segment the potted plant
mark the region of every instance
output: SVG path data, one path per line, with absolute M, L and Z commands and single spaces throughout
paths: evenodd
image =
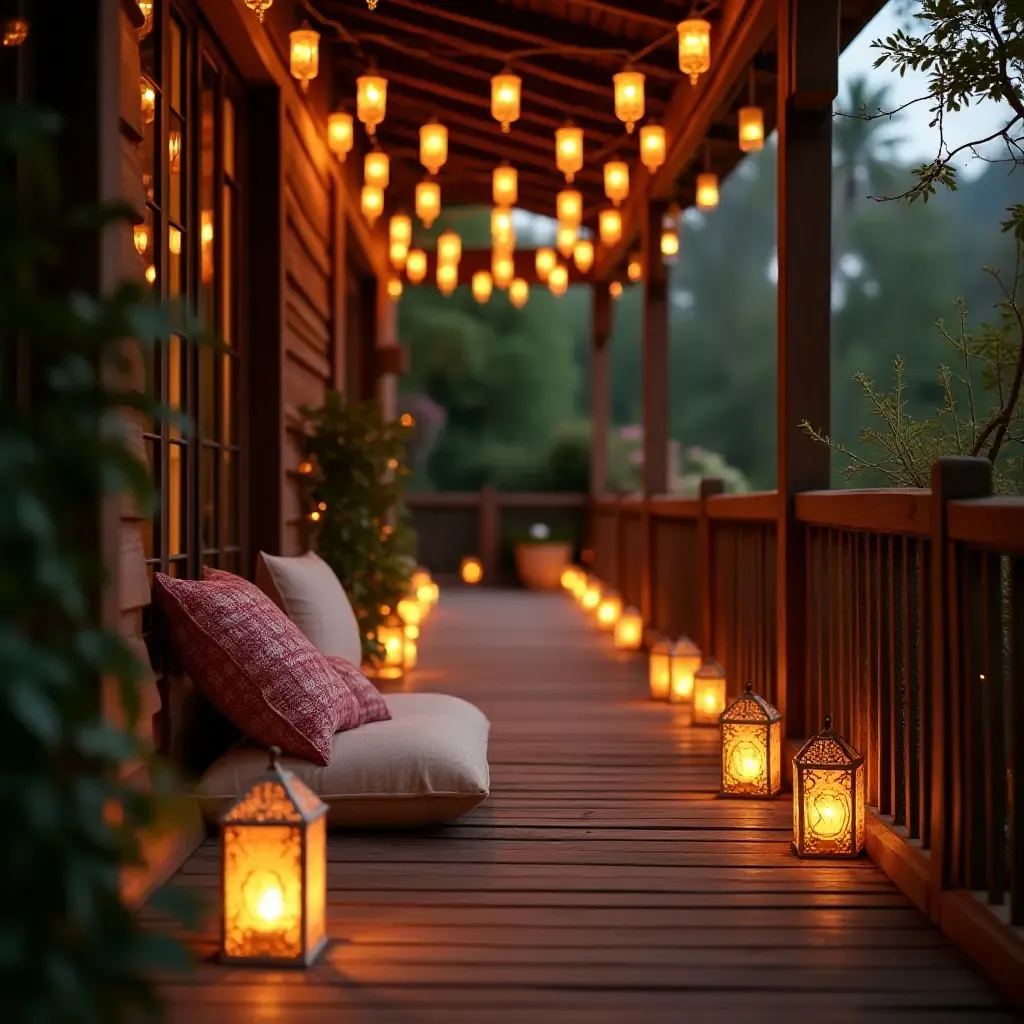
M 522 584 L 530 590 L 556 590 L 560 585 L 562 572 L 570 564 L 574 544 L 569 540 L 555 535 L 547 524 L 538 522 L 531 525 L 525 538 L 514 544 L 515 562 L 518 576 Z

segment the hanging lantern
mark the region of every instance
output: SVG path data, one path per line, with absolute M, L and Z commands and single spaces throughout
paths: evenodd
M 556 219 L 559 224 L 565 224 L 579 227 L 582 221 L 583 209 L 583 201 L 581 193 L 576 190 L 566 189 L 558 192 L 556 198 Z
M 643 270 L 642 263 L 638 254 L 633 254 L 630 258 L 627 268 L 627 276 L 632 283 L 637 283 L 641 281 L 643 276 Z
M 599 233 L 601 241 L 607 248 L 615 245 L 622 237 L 622 219 L 619 210 L 614 208 L 607 208 L 599 212 Z
M 411 219 L 406 213 L 395 213 L 389 220 L 389 242 L 393 245 L 400 245 L 407 248 L 411 245 L 412 233 L 412 226 Z
M 30 26 L 26 19 L 17 17 L 7 19 L 2 22 L 2 47 L 17 47 L 23 45 L 28 38 Z
M 149 245 L 149 230 L 146 224 L 138 224 L 134 226 L 133 235 L 134 245 L 140 256 L 144 255 Z
M 354 141 L 354 124 L 352 115 L 343 111 L 336 111 L 329 115 L 327 125 L 327 136 L 328 146 L 340 162 L 344 162 L 348 153 L 352 150 Z
M 665 163 L 667 154 L 667 142 L 665 129 L 661 125 L 653 124 L 647 124 L 640 128 L 640 160 L 652 175 Z
M 610 161 L 604 164 L 604 184 L 607 197 L 617 206 L 629 196 L 629 169 L 628 164 L 622 161 Z
M 590 612 L 595 611 L 601 599 L 602 593 L 602 588 L 600 582 L 595 578 L 589 577 L 580 598 L 580 605 L 583 610 Z
M 535 259 L 535 268 L 538 279 L 543 283 L 547 282 L 551 269 L 556 265 L 557 259 L 555 252 L 551 247 L 541 247 L 536 250 Z
M 649 655 L 649 689 L 651 699 L 662 701 L 668 699 L 670 682 L 670 669 L 673 646 L 670 640 L 661 636 L 651 647 Z
M 511 210 L 503 207 L 494 207 L 491 213 L 490 222 L 491 236 L 493 245 L 504 248 L 513 248 L 515 240 Z
M 557 229 L 556 236 L 556 247 L 563 257 L 568 258 L 573 255 L 577 238 L 577 227 L 570 224 L 560 224 Z
M 317 77 L 319 68 L 319 47 L 320 33 L 310 28 L 306 21 L 302 26 L 289 34 L 290 48 L 290 68 L 292 76 L 298 80 L 302 91 L 307 92 L 311 80 Z
M 140 42 L 152 32 L 154 16 L 154 0 L 137 0 L 138 7 L 143 15 L 144 20 L 143 24 L 137 31 L 137 37 Z M 263 18 L 263 10 L 257 9 L 253 4 L 265 2 L 262 0 L 247 0 L 247 6 L 256 11 L 261 22 Z M 271 5 L 272 0 L 265 0 L 267 8 Z
M 246 6 L 257 14 L 258 20 L 261 24 L 263 22 L 265 13 L 273 4 L 273 0 L 245 0 Z M 152 11 L 153 5 L 152 0 L 148 0 L 146 4 L 150 9 L 150 18 L 152 18 Z M 139 7 L 143 7 L 143 2 L 140 1 Z
M 721 714 L 722 742 L 721 796 L 734 796 L 772 798 L 780 792 L 782 783 L 781 766 L 782 739 L 781 734 L 782 715 L 763 698 L 753 693 L 752 683 L 748 682 L 744 692 Z
M 618 118 L 625 123 L 628 134 L 632 133 L 636 122 L 644 116 L 645 108 L 645 77 L 643 73 L 627 69 L 613 76 L 615 113 Z
M 623 611 L 623 606 L 621 598 L 615 591 L 609 591 L 603 595 L 596 609 L 596 617 L 598 625 L 602 630 L 613 630 Z
M 389 277 L 387 284 L 387 293 L 390 299 L 397 301 L 402 296 L 403 287 L 401 279 L 397 277 Z
M 384 204 L 384 193 L 380 187 L 371 185 L 364 185 L 361 191 L 361 210 L 365 219 L 372 226 L 383 212 Z
M 460 565 L 460 575 L 463 582 L 469 585 L 477 585 L 483 580 L 483 567 L 479 558 L 471 556 L 463 558 Z
M 400 616 L 390 610 L 378 625 L 376 631 L 376 640 L 382 651 L 379 662 L 375 667 L 375 675 L 381 679 L 398 679 L 403 676 L 405 668 L 404 654 L 405 650 L 405 625 Z
M 357 78 L 357 115 L 360 122 L 364 124 L 368 135 L 373 136 L 378 125 L 385 119 L 387 98 L 387 81 L 384 77 L 373 74 L 366 74 Z
M 583 166 L 583 129 L 569 123 L 555 131 L 556 157 L 556 166 L 565 175 L 565 179 L 568 183 L 572 183 L 575 175 Z
M 427 270 L 427 257 L 425 252 L 420 249 L 409 250 L 406 260 L 405 268 L 406 276 L 412 284 L 417 285 L 421 283 L 425 278 Z
M 492 195 L 493 201 L 496 206 L 509 208 L 515 205 L 518 199 L 518 177 L 517 170 L 506 163 L 495 168 L 492 173 Z
M 701 209 L 711 209 L 717 207 L 719 200 L 719 183 L 717 174 L 709 172 L 697 174 L 696 187 L 696 206 Z
M 764 143 L 764 121 L 763 110 L 758 106 L 744 106 L 738 110 L 738 141 L 739 149 L 744 152 L 753 152 L 762 150 Z
M 155 118 L 156 106 L 156 90 L 154 84 L 148 79 L 142 76 L 140 86 L 141 116 L 144 123 L 147 124 L 153 123 Z
M 721 714 L 725 707 L 726 697 L 726 679 L 724 670 L 718 662 L 711 658 L 706 658 L 694 675 L 693 689 L 692 722 L 693 726 L 711 726 L 718 725 Z
M 379 149 L 374 149 L 366 154 L 364 158 L 364 184 L 377 187 L 383 190 L 388 187 L 390 180 L 390 163 L 388 155 Z
M 618 618 L 614 627 L 614 643 L 616 648 L 623 650 L 635 651 L 641 649 L 643 638 L 643 621 L 639 611 L 632 607 L 626 607 Z
M 673 263 L 678 255 L 680 247 L 677 213 L 673 212 L 664 217 L 660 239 L 660 250 L 665 263 Z
M 471 289 L 473 297 L 477 302 L 482 304 L 487 302 L 491 298 L 493 290 L 493 280 L 490 272 L 483 270 L 479 270 L 472 275 L 471 282 Z
M 578 270 L 582 273 L 587 273 L 593 265 L 594 261 L 594 247 L 593 242 L 589 239 L 578 239 L 575 244 L 573 252 L 573 259 Z
M 492 117 L 501 124 L 502 132 L 509 133 L 511 123 L 519 119 L 520 114 L 521 78 L 507 70 L 491 78 L 491 109 Z
M 491 269 L 494 286 L 502 290 L 507 289 L 510 285 L 515 276 L 515 268 L 514 261 L 510 253 L 495 250 L 492 254 L 492 265 Z
M 549 273 L 547 282 L 550 292 L 556 296 L 561 296 L 566 293 L 568 285 L 568 271 L 564 264 L 556 264 Z
M 711 66 L 710 40 L 711 24 L 703 19 L 695 18 L 682 21 L 677 25 L 679 67 L 681 72 L 689 75 L 691 84 L 696 84 L 700 74 L 707 72 Z
M 157 279 L 157 273 L 155 265 L 151 264 L 146 268 L 145 274 L 145 278 L 148 284 L 153 285 Z
M 441 209 L 441 196 L 439 183 L 427 180 L 417 184 L 415 194 L 415 210 L 418 217 L 426 228 L 430 228 L 435 220 L 439 216 Z
M 460 262 L 462 253 L 462 245 L 461 238 L 453 229 L 448 229 L 438 238 L 437 245 L 438 263 L 456 265 Z
M 420 161 L 430 174 L 436 175 L 447 160 L 448 154 L 448 131 L 445 125 L 433 121 L 419 128 L 420 146 Z
M 679 638 L 673 646 L 670 670 L 670 680 L 669 701 L 675 703 L 687 703 L 693 700 L 695 676 L 703 664 L 702 652 L 690 638 L 684 635 Z
M 512 305 L 517 309 L 522 309 L 527 303 L 529 296 L 529 286 L 527 280 L 520 278 L 514 278 L 510 283 L 508 288 L 509 300 Z
M 439 262 L 436 269 L 436 281 L 438 288 L 442 295 L 449 297 L 455 290 L 458 284 L 458 269 L 457 264 L 451 263 L 451 264 Z
M 799 857 L 841 858 L 858 856 L 865 846 L 865 778 L 864 759 L 845 740 L 832 731 L 831 716 L 825 716 L 824 731 L 808 741 L 794 758 L 794 824 L 793 847 Z
M 268 771 L 254 779 L 220 820 L 222 929 L 220 957 L 223 962 L 304 967 L 311 965 L 327 944 L 326 911 L 326 816 L 328 808 L 306 784 L 279 764 L 280 748 L 271 747 Z
M 621 282 L 617 280 L 610 282 L 608 288 L 610 297 L 614 300 L 618 301 L 623 296 L 623 286 Z

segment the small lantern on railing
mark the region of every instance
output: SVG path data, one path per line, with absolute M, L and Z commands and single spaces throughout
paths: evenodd
M 404 652 L 405 648 L 405 624 L 400 615 L 388 610 L 383 620 L 377 627 L 376 634 L 377 643 L 383 648 L 382 660 L 375 670 L 376 676 L 381 679 L 399 679 L 403 676 L 405 668 Z
M 299 778 L 279 765 L 280 749 L 271 747 L 269 769 L 251 783 L 221 819 L 222 884 L 222 931 L 220 956 L 224 962 L 260 965 L 306 967 L 313 963 L 326 944 L 326 805 Z
M 687 636 L 682 635 L 673 646 L 670 670 L 670 681 L 669 700 L 674 703 L 687 703 L 693 700 L 695 675 L 701 667 L 703 660 L 701 649 Z
M 772 798 L 781 791 L 781 754 L 782 744 L 781 727 L 782 717 L 775 707 L 753 692 L 752 683 L 748 682 L 744 692 L 721 714 L 722 744 L 722 762 L 721 791 L 722 796 Z
M 671 662 L 673 650 L 673 644 L 666 637 L 660 637 L 651 647 L 649 657 L 649 681 L 650 695 L 653 700 L 663 701 L 668 699 L 671 674 Z
M 474 556 L 467 556 L 462 559 L 460 567 L 460 575 L 463 582 L 468 585 L 477 585 L 483 580 L 483 568 L 481 560 Z
M 831 716 L 825 716 L 823 731 L 808 741 L 795 756 L 793 763 L 794 828 L 793 847 L 799 857 L 841 858 L 856 857 L 863 851 L 865 840 L 865 771 L 863 758 L 843 739 L 832 730 Z
M 717 726 L 726 703 L 726 676 L 723 668 L 714 658 L 706 658 L 694 675 L 692 714 L 692 724 L 696 726 Z
M 617 649 L 629 651 L 635 651 L 641 648 L 643 640 L 643 620 L 639 611 L 632 607 L 627 607 L 621 612 L 614 626 L 614 644 Z
M 300 28 L 289 32 L 290 50 L 290 70 L 293 77 L 298 80 L 302 91 L 307 92 L 311 80 L 317 77 L 319 69 L 319 49 L 320 33 L 310 27 L 306 21 Z
M 560 224 L 566 224 L 578 227 L 582 223 L 583 201 L 581 193 L 574 189 L 563 189 L 556 194 L 556 221 Z
M 591 577 L 587 579 L 586 585 L 580 596 L 580 606 L 585 611 L 591 612 L 595 611 L 600 602 L 602 594 L 602 587 L 600 582 L 595 578 Z
M 615 591 L 609 591 L 602 596 L 596 610 L 596 617 L 598 625 L 602 630 L 613 630 L 623 612 L 623 606 L 621 598 Z

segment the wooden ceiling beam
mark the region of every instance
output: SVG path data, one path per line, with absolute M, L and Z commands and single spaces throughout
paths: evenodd
M 777 0 L 729 0 L 722 9 L 715 31 L 718 42 L 713 66 L 694 87 L 684 80 L 677 88 L 662 122 L 666 128 L 669 144 L 666 162 L 654 176 L 648 175 L 638 165 L 633 177 L 637 184 L 624 206 L 622 238 L 618 244 L 607 249 L 600 247 L 597 262 L 597 275 L 604 277 L 615 267 L 634 244 L 644 220 L 648 200 L 656 198 L 672 198 L 678 176 L 699 154 L 703 143 L 718 115 L 760 49 L 771 35 L 776 22 Z
M 675 31 L 678 22 L 657 16 L 638 9 L 640 5 L 634 1 L 631 5 L 627 6 L 611 3 L 606 0 L 573 0 L 574 5 L 601 13 L 620 17 L 629 22 L 647 27 L 656 34 L 666 34 Z

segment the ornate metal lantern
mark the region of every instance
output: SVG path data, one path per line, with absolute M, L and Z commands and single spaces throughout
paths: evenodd
M 303 967 L 309 966 L 326 946 L 326 805 L 299 778 L 279 765 L 280 750 L 272 746 L 269 769 L 251 783 L 221 820 L 222 878 L 222 925 L 221 960 L 232 963 Z
M 721 714 L 722 746 L 721 795 L 726 796 L 772 798 L 781 791 L 782 716 L 769 702 L 753 692 L 752 683 L 748 682 L 744 692 Z
M 793 847 L 799 857 L 842 858 L 856 857 L 863 851 L 865 840 L 865 771 L 863 758 L 843 739 L 832 730 L 831 716 L 825 716 L 824 730 L 805 744 L 794 758 L 794 800 Z

